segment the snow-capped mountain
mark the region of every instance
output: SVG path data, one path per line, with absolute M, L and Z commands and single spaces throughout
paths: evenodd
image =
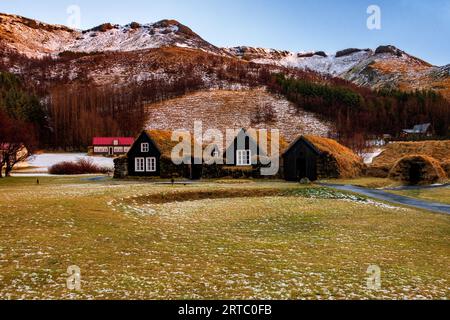
M 346 79 L 358 85 L 371 87 L 376 89 L 385 88 L 395 88 L 407 90 L 420 89 L 434 89 L 439 91 L 450 98 L 450 85 L 449 66 L 440 67 L 432 65 L 393 46 L 388 45 L 379 47 L 374 50 L 370 49 L 360 49 L 350 48 L 330 54 L 322 51 L 297 53 L 270 49 L 243 47 L 226 48 L 227 52 L 241 59 L 256 63 L 267 64 L 313 71 L 325 75 Z
M 112 51 L 120 51 L 124 52 L 172 46 L 198 49 L 213 53 L 218 53 L 222 51 L 204 40 L 189 28 L 174 20 L 164 20 L 151 24 L 141 24 L 133 22 L 125 26 L 115 25 L 106 23 L 92 29 L 81 31 L 68 28 L 64 26 L 48 24 L 14 15 L 0 14 L 0 43 L 10 49 L 32 58 L 41 58 L 48 55 L 57 55 L 65 51 L 86 53 Z
M 450 84 L 449 65 L 442 67 L 434 66 L 393 46 L 381 46 L 375 49 L 347 49 L 333 53 L 326 53 L 322 51 L 297 53 L 279 50 L 248 47 L 219 48 L 207 42 L 185 25 L 173 20 L 164 20 L 151 24 L 141 24 L 134 22 L 124 26 L 107 23 L 85 31 L 75 30 L 59 25 L 52 25 L 14 15 L 0 14 L 0 61 L 8 65 L 9 53 L 17 53 L 30 59 L 49 57 L 58 58 L 65 54 L 80 54 L 80 60 L 86 54 L 106 53 L 100 58 L 101 62 L 72 61 L 69 74 L 65 65 L 51 71 L 53 77 L 58 78 L 58 72 L 71 79 L 82 78 L 97 78 L 104 82 L 110 76 L 140 79 L 145 79 L 155 72 L 163 76 L 167 72 L 167 68 L 176 70 L 178 64 L 189 59 L 191 64 L 208 64 L 210 59 L 201 57 L 198 61 L 188 57 L 190 52 L 177 50 L 167 51 L 167 48 L 191 50 L 193 57 L 195 51 L 238 60 L 244 63 L 250 62 L 280 67 L 313 71 L 323 75 L 342 78 L 358 85 L 374 88 L 397 88 L 406 90 L 423 89 L 435 89 L 450 98 Z M 156 55 L 154 50 L 165 49 L 160 55 L 171 58 L 165 60 L 166 70 L 147 68 L 150 64 L 156 68 L 155 58 L 150 60 L 149 54 Z M 120 53 L 126 55 L 122 63 L 119 57 L 113 58 L 107 53 Z M 9 70 L 16 71 L 21 69 L 20 65 L 10 63 Z M 140 70 L 135 70 L 136 66 L 127 62 L 135 60 Z M 173 57 L 181 54 L 177 59 Z M 86 69 L 89 64 L 91 69 Z

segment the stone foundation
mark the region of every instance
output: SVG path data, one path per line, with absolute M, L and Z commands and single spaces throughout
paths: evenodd
M 126 157 L 119 157 L 114 160 L 114 178 L 117 179 L 123 179 L 128 177 L 128 158 Z

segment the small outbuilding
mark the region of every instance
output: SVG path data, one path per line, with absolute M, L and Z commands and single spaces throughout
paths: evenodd
M 405 157 L 412 156 L 421 155 L 433 158 L 440 163 L 442 168 L 447 169 L 446 165 L 450 160 L 450 140 L 444 140 L 440 141 L 405 142 L 396 142 L 385 145 L 381 154 L 374 159 L 367 171 L 368 175 L 383 178 L 387 178 L 393 168 L 399 161 Z
M 90 153 L 93 155 L 107 156 L 111 157 L 125 155 L 129 151 L 131 147 L 134 142 L 134 138 L 130 137 L 94 137 Z
M 389 178 L 395 180 L 404 182 L 412 185 L 431 184 L 443 181 L 447 178 L 447 174 L 436 159 L 425 155 L 412 155 L 410 156 L 405 156 L 398 161 L 391 170 L 389 174 Z
M 424 124 L 420 124 L 416 125 L 411 129 L 404 129 L 402 132 L 402 136 L 405 137 L 423 137 L 432 136 L 433 134 L 433 130 L 431 123 L 426 123 Z
M 283 174 L 286 181 L 299 181 L 304 178 L 314 181 L 319 179 L 336 178 L 353 178 L 361 175 L 364 168 L 363 160 L 350 149 L 331 139 L 308 135 L 299 137 L 289 145 L 283 155 Z

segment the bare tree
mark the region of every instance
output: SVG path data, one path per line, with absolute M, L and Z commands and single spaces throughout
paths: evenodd
M 8 177 L 15 166 L 19 163 L 27 160 L 33 153 L 36 143 L 35 129 L 30 124 L 17 120 L 13 120 L 0 110 L 0 178 L 2 178 L 2 170 L 5 169 L 5 176 Z

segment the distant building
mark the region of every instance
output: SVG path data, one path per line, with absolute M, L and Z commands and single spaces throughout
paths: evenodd
M 416 137 L 414 136 L 421 137 L 432 136 L 433 134 L 432 127 L 431 123 L 425 123 L 427 124 L 423 124 L 415 125 L 413 129 L 407 129 L 403 130 L 402 135 L 402 136 L 407 137 Z
M 90 152 L 94 155 L 112 156 L 116 156 L 125 155 L 130 149 L 134 142 L 134 138 L 128 137 L 94 137 L 93 140 L 93 144 Z

